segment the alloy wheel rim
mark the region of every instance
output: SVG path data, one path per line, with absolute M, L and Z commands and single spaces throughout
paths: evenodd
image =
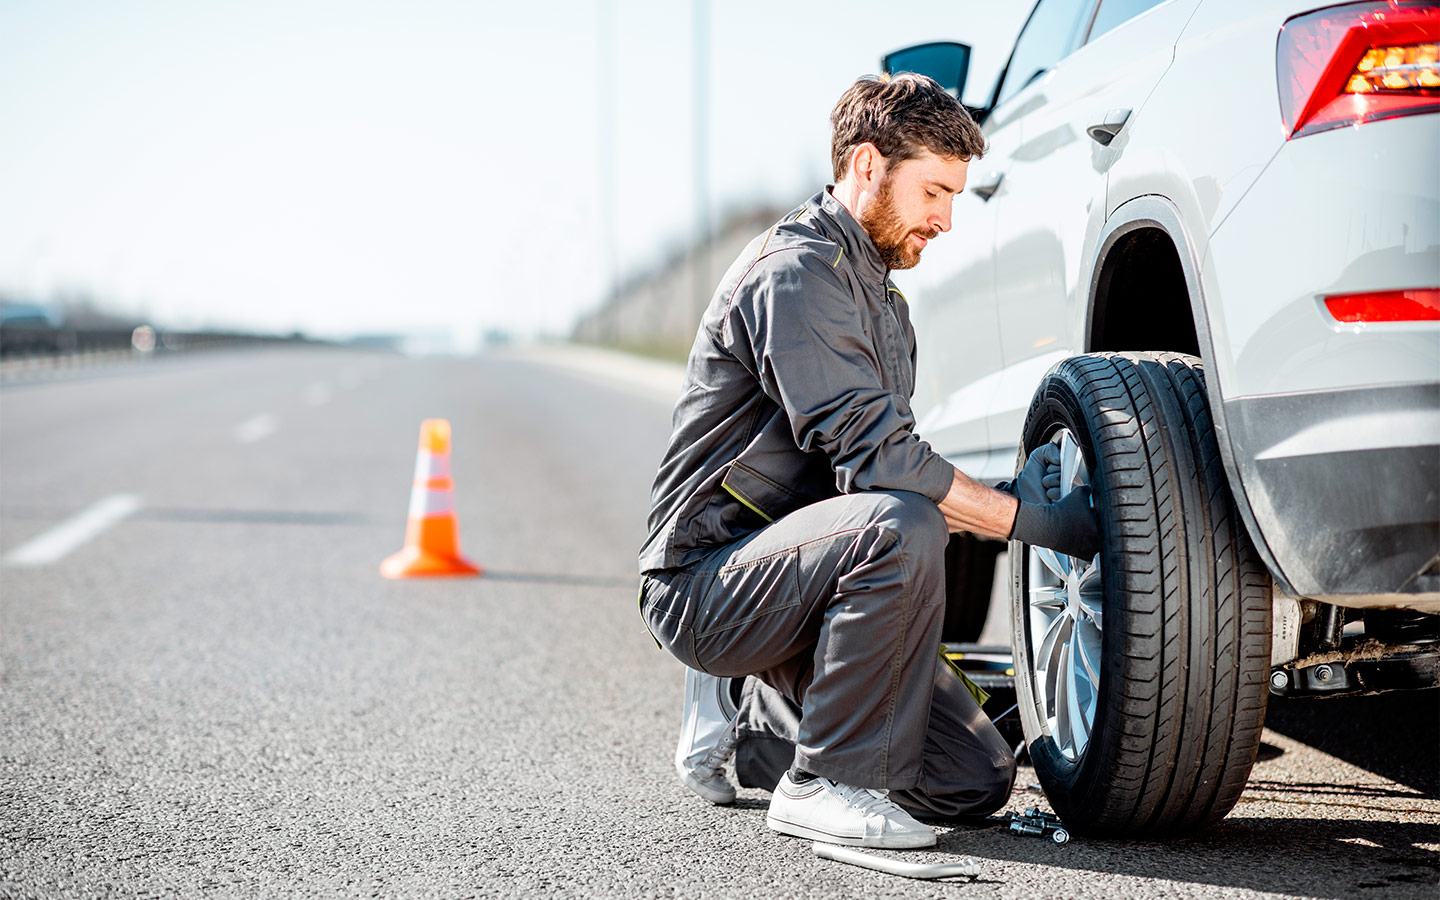
M 1071 762 L 1078 761 L 1088 746 L 1098 705 L 1103 633 L 1103 591 L 1099 554 L 1088 560 L 1072 557 L 1044 548 L 1027 545 L 1026 554 L 1030 662 L 1034 676 L 1037 711 L 1046 734 L 1053 739 L 1060 753 Z M 1089 483 L 1090 472 L 1082 449 L 1069 429 L 1062 429 L 1051 440 L 1061 448 L 1061 495 Z

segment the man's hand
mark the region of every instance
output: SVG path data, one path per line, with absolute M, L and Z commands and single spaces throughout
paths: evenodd
M 1060 500 L 1061 455 L 1059 445 L 1047 442 L 1031 452 L 1021 472 L 1014 481 L 997 484 L 996 489 L 1010 494 L 1027 503 L 1040 504 L 1051 503 Z
M 1089 486 L 1080 486 L 1056 502 L 1047 502 L 1049 494 L 1041 494 L 1038 502 L 1015 498 L 1007 493 L 982 485 L 956 470 L 950 491 L 938 506 L 945 518 L 950 532 L 968 532 L 996 538 L 1010 538 L 1085 559 L 1091 558 L 1099 552 L 1100 540 Z M 1035 469 L 1042 481 L 1045 455 L 1041 447 L 1027 460 L 1026 471 L 1037 462 L 1037 453 L 1042 464 Z M 1035 489 L 1033 479 L 1028 486 L 1020 488 L 1028 495 Z M 1055 488 L 1058 494 L 1058 473 Z
M 1081 485 L 1055 503 L 1036 504 L 1020 501 L 1009 537 L 1025 543 L 1049 548 L 1070 556 L 1089 560 L 1100 551 L 1100 538 L 1089 485 Z

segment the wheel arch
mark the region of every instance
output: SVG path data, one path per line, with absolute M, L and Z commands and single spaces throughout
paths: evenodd
M 1104 224 L 1092 262 L 1084 331 L 1084 352 L 1132 350 L 1183 352 L 1199 356 L 1210 374 L 1205 380 L 1207 398 L 1226 475 L 1243 522 L 1270 573 L 1285 593 L 1293 593 L 1260 529 L 1244 485 L 1229 436 L 1205 294 L 1200 275 L 1200 260 L 1178 209 L 1167 197 L 1143 194 L 1117 207 Z M 1143 299 L 1148 322 L 1137 324 L 1132 320 Z M 1162 288 L 1158 304 L 1147 288 L 1158 281 Z

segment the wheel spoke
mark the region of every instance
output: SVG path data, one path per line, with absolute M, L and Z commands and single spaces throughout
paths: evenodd
M 1061 555 L 1050 549 L 1033 545 L 1032 550 L 1044 566 L 1062 582 L 1066 580 L 1072 569 L 1073 563 L 1070 557 Z
M 1079 580 L 1079 607 L 1084 617 L 1092 621 L 1097 630 L 1103 631 L 1103 606 L 1104 602 L 1103 585 L 1100 575 L 1100 567 L 1096 564 L 1091 564 L 1084 571 Z
M 1077 758 L 1088 742 L 1090 731 L 1090 723 L 1080 705 L 1078 675 L 1073 649 L 1078 642 L 1078 638 L 1066 647 L 1066 681 L 1067 685 L 1066 698 L 1067 717 L 1070 730 L 1071 745 Z
M 1067 430 L 1062 433 L 1060 444 L 1061 454 L 1061 484 L 1063 492 L 1068 493 L 1068 489 L 1076 484 L 1076 478 L 1081 462 L 1079 447 L 1070 432 Z
M 1047 610 L 1063 609 L 1066 604 L 1063 587 L 1057 586 L 1037 586 L 1030 588 L 1031 599 L 1030 604 L 1032 608 Z
M 1045 632 L 1036 648 L 1036 660 L 1037 666 L 1044 661 L 1047 671 L 1056 671 L 1056 664 L 1071 630 L 1068 626 L 1071 620 L 1068 615 L 1062 613 L 1054 618 L 1046 625 Z
M 1054 696 L 1055 706 L 1055 723 L 1053 735 L 1063 755 L 1074 759 L 1073 746 L 1073 725 L 1071 721 L 1072 711 L 1071 696 L 1073 692 L 1073 671 L 1068 658 L 1068 647 L 1062 646 L 1059 660 L 1056 667 L 1059 671 L 1056 683 Z
M 1095 631 L 1098 639 L 1098 629 L 1091 629 L 1083 620 L 1078 622 L 1074 634 L 1073 644 L 1077 649 L 1080 661 L 1092 687 L 1097 686 L 1099 681 L 1098 670 L 1095 659 L 1098 654 L 1098 640 L 1089 638 L 1086 632 Z

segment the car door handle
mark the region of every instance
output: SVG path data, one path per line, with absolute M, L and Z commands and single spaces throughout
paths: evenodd
M 997 191 L 1004 177 L 1003 171 L 991 171 L 970 187 L 971 192 L 981 197 L 983 201 L 988 201 Z
M 1118 134 L 1130 116 L 1132 110 L 1127 109 L 1113 109 L 1107 112 L 1102 122 L 1089 126 L 1086 131 L 1092 139 L 1103 146 L 1108 146 Z

